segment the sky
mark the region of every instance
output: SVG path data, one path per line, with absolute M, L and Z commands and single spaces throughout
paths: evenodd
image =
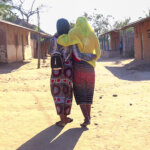
M 40 27 L 46 32 L 52 35 L 57 32 L 56 31 L 56 23 L 59 18 L 64 18 L 68 19 L 69 22 L 75 22 L 77 18 L 77 17 L 81 16 L 86 12 L 90 14 L 91 13 L 92 14 L 93 13 L 95 8 L 96 8 L 98 13 L 105 15 L 103 16 L 112 15 L 114 18 L 114 20 L 123 20 L 126 18 L 131 17 L 131 22 L 135 21 L 139 19 L 139 17 L 145 17 L 145 12 L 149 13 L 148 12 L 148 9 L 150 9 L 150 0 L 36 0 L 35 7 L 39 6 L 41 4 L 45 5 L 45 7 L 40 14 Z M 35 14 L 31 19 L 30 23 L 37 25 L 37 17 Z M 24 6 L 27 10 L 31 4 L 32 0 L 26 0 Z

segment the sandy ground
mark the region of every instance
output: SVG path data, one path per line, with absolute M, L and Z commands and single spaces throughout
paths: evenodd
M 138 62 L 131 59 L 126 60 L 120 59 L 113 59 L 101 60 L 97 62 L 96 73 L 96 82 L 94 98 L 94 103 L 92 106 L 92 122 L 88 129 L 80 128 L 80 124 L 83 120 L 83 117 L 79 108 L 74 101 L 70 117 L 74 118 L 74 121 L 63 128 L 56 127 L 54 123 L 60 119 L 57 115 L 49 88 L 49 77 L 50 75 L 49 60 L 46 60 L 46 63 L 41 62 L 41 69 L 37 69 L 37 59 L 22 63 L 0 64 L 0 150 L 74 150 L 150 150 L 150 65 L 148 64 L 143 65 L 143 62 Z M 138 63 L 138 67 L 134 65 Z

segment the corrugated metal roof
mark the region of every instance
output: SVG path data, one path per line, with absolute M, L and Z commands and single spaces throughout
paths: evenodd
M 10 25 L 24 29 L 35 33 L 39 33 L 38 32 L 32 29 L 25 27 L 24 27 L 20 25 L 15 24 L 7 21 L 3 20 L 0 19 L 0 23 L 2 23 Z M 40 32 L 40 35 L 47 36 L 47 37 L 51 36 L 51 35 L 44 33 Z

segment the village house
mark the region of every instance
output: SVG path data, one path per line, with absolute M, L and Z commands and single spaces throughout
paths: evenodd
M 31 29 L 15 24 L 2 20 L 0 20 L 0 64 L 1 62 L 5 63 L 9 63 L 14 62 L 21 61 L 35 57 L 35 53 L 37 48 L 37 40 L 35 39 L 31 39 L 31 34 L 39 35 L 37 34 L 39 33 Z M 42 37 L 44 37 L 48 38 L 50 36 L 47 34 L 39 32 Z
M 150 17 L 148 17 L 143 19 L 142 19 L 132 23 L 128 25 L 121 29 L 123 29 L 124 30 L 129 28 L 132 27 L 134 28 L 134 55 L 135 59 L 140 60 L 150 61 Z
M 120 35 L 120 30 L 112 30 L 103 34 L 101 34 L 99 40 L 100 38 L 101 53 L 101 57 L 104 58 L 108 58 L 112 57 L 119 56 L 119 51 Z
M 40 33 L 40 48 L 41 52 L 40 57 L 42 58 L 46 58 L 48 54 L 48 50 L 50 42 L 51 35 L 43 34 L 45 33 Z M 31 41 L 32 55 L 33 58 L 38 58 L 38 34 L 37 32 L 33 32 L 32 30 L 31 35 Z
M 127 29 L 115 29 L 100 35 L 100 44 L 102 52 L 102 58 L 106 58 L 119 57 L 119 56 L 124 57 L 134 57 L 134 32 L 132 28 L 131 27 Z M 120 44 L 122 41 L 122 53 L 120 53 Z
M 101 35 L 100 36 L 100 43 L 102 51 L 102 56 L 103 58 L 114 57 L 118 56 L 119 52 L 119 47 L 121 40 L 123 43 L 123 52 L 122 56 L 125 57 L 133 57 L 138 60 L 141 60 L 150 61 L 150 17 L 146 17 L 148 18 L 141 19 L 130 24 L 118 30 L 112 30 L 108 32 Z
M 122 56 L 128 58 L 134 58 L 134 28 L 132 27 L 131 27 L 124 29 L 125 28 L 121 28 L 120 31 L 120 38 L 121 36 L 120 41 L 122 41 L 123 45 L 123 52 Z

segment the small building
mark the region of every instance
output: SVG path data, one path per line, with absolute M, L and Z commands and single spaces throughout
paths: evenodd
M 142 19 L 132 23 L 124 27 L 123 29 L 126 29 L 132 27 L 134 28 L 134 53 L 135 59 L 141 60 L 150 61 L 150 17 L 148 17 L 143 19 Z
M 45 34 L 40 32 L 40 49 L 41 53 L 40 56 L 41 58 L 45 58 L 47 56 L 48 52 L 48 50 L 50 42 L 51 35 Z M 32 53 L 32 57 L 34 58 L 38 58 L 38 35 L 37 31 L 35 34 L 35 32 L 31 32 L 31 41 Z
M 130 27 L 126 29 L 122 28 L 120 30 L 120 38 L 121 36 L 120 40 L 121 40 L 123 45 L 121 46 L 123 46 L 122 51 L 122 56 L 128 58 L 133 58 L 134 56 L 134 28 L 132 27 Z
M 122 56 L 125 57 L 135 57 L 135 59 L 141 60 L 150 61 L 150 17 L 146 17 L 148 18 L 141 19 L 132 23 L 129 24 L 119 30 L 112 30 L 108 32 L 101 35 L 100 38 L 100 43 L 102 51 L 102 57 L 106 58 L 110 57 L 114 57 L 118 55 L 118 53 L 113 53 L 115 52 L 119 52 L 119 44 L 121 40 L 123 43 L 123 52 Z
M 0 20 L 0 62 L 9 63 L 14 62 L 21 61 L 35 57 L 34 56 L 34 43 L 31 39 L 31 33 L 39 34 L 35 31 L 31 29 L 15 24 L 2 20 Z M 43 36 L 47 37 L 49 36 L 48 34 L 40 33 Z
M 115 57 L 120 55 L 119 53 L 120 37 L 120 30 L 112 30 L 110 31 L 100 35 L 100 40 L 101 52 L 101 56 L 102 58 L 106 58 Z

